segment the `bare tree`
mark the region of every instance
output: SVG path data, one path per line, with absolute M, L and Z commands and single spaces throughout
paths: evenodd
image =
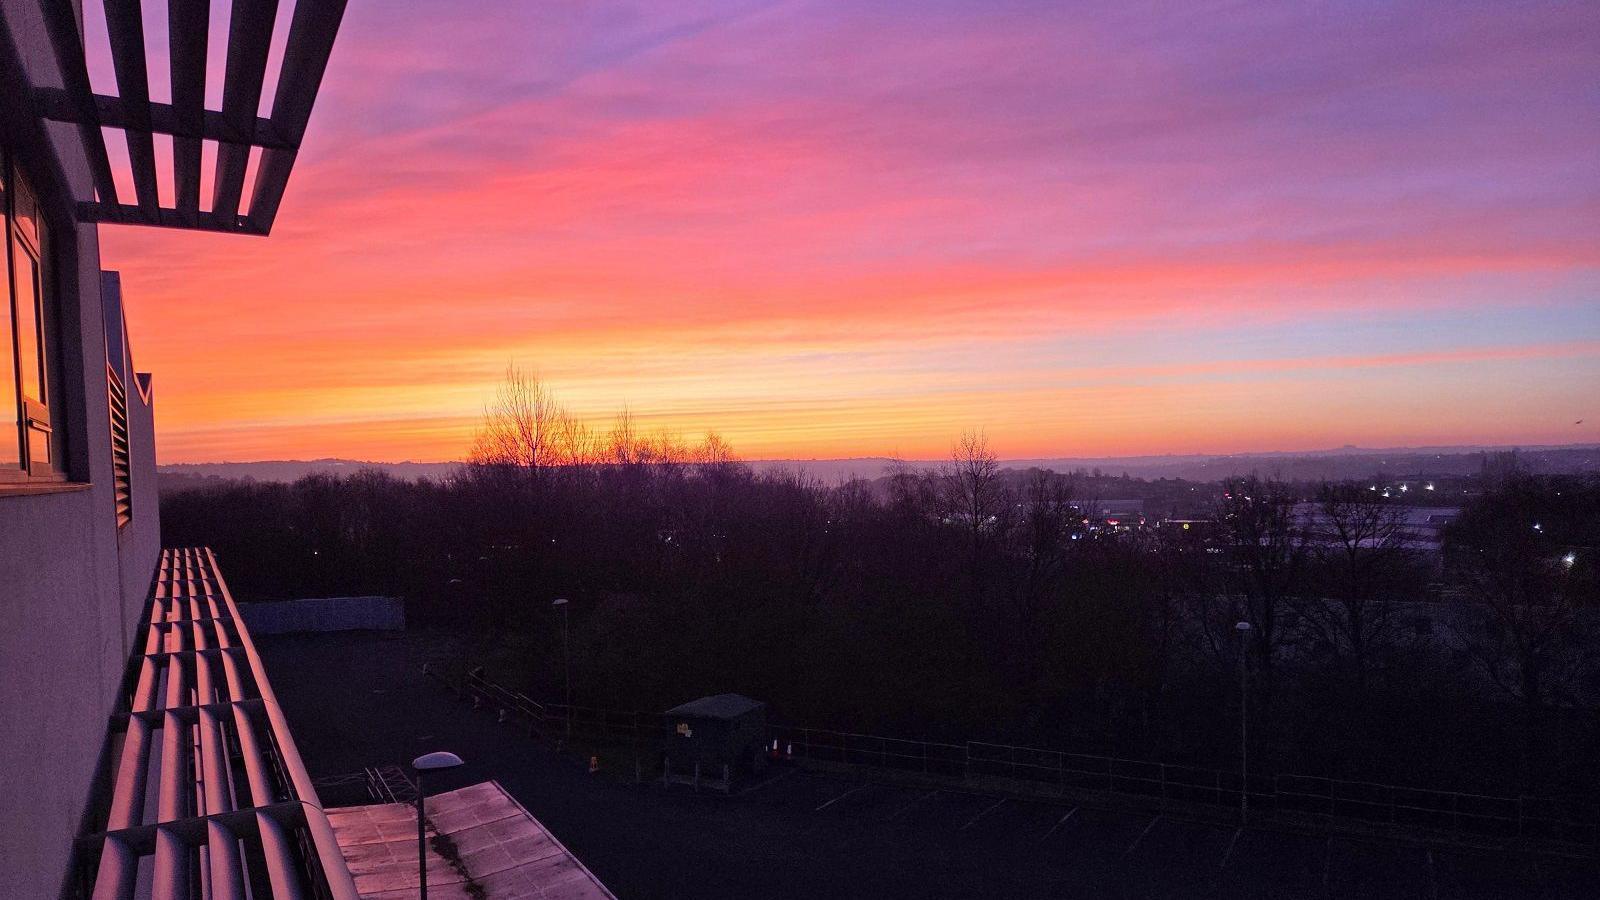
M 992 538 L 1001 531 L 1002 519 L 1007 513 L 1007 492 L 1000 478 L 999 462 L 981 431 L 966 431 L 953 446 L 950 465 L 942 473 L 945 518 L 965 529 L 969 539 L 971 590 L 975 601 L 982 601 L 986 571 L 985 558 Z
M 1580 599 L 1567 558 L 1562 555 L 1555 521 L 1546 523 L 1541 512 L 1552 506 L 1547 489 L 1531 477 L 1514 473 L 1504 477 L 1497 489 L 1467 510 L 1448 532 L 1449 562 L 1453 583 L 1460 588 L 1459 598 L 1482 614 L 1464 635 L 1488 677 L 1515 698 L 1535 708 L 1556 700 L 1566 684 L 1570 660 L 1563 659 L 1572 649 L 1562 638 L 1576 617 Z
M 615 417 L 613 426 L 607 437 L 605 455 L 607 462 L 616 465 L 636 465 L 644 462 L 645 454 L 630 410 L 625 406 Z
M 1228 540 L 1232 567 L 1225 582 L 1236 613 L 1253 626 L 1246 634 L 1248 650 L 1258 674 L 1256 681 L 1264 698 L 1273 696 L 1276 654 L 1295 601 L 1300 597 L 1305 557 L 1305 539 L 1295 515 L 1296 500 L 1284 482 L 1253 476 L 1225 481 L 1219 522 Z
M 1323 484 L 1314 513 L 1304 525 L 1312 532 L 1311 555 L 1323 577 L 1320 595 L 1306 598 L 1301 607 L 1303 624 L 1349 663 L 1358 692 L 1364 691 L 1375 648 L 1387 646 L 1392 635 L 1394 601 L 1414 563 L 1406 545 L 1405 508 L 1355 484 Z
M 1015 524 L 1007 533 L 1009 563 L 1001 570 L 1014 628 L 1015 664 L 1023 690 L 1031 690 L 1040 677 L 1049 639 L 1044 624 L 1046 611 L 1053 598 L 1059 598 L 1068 569 L 1068 545 L 1081 527 L 1081 514 L 1074 502 L 1074 480 L 1050 470 L 1036 469 L 1030 475 L 1027 487 L 1014 516 Z
M 587 455 L 588 438 L 585 428 L 557 400 L 537 376 L 511 366 L 486 411 L 475 439 L 469 460 L 474 464 L 510 468 L 528 473 L 536 484 L 542 484 L 550 469 L 584 460 Z
M 1561 498 L 1561 492 L 1525 474 L 1507 473 L 1498 488 L 1467 509 L 1446 535 L 1450 576 L 1459 589 L 1455 630 L 1470 657 L 1491 682 L 1522 705 L 1525 716 L 1525 747 L 1535 745 L 1539 714 L 1548 707 L 1571 699 L 1571 692 L 1594 662 L 1579 609 L 1593 601 L 1592 586 L 1581 576 L 1588 570 L 1574 566 L 1578 556 L 1565 549 L 1582 528 L 1593 528 L 1594 510 L 1581 511 L 1574 517 L 1560 517 L 1557 511 L 1575 506 L 1573 497 Z M 1577 518 L 1585 523 L 1575 526 L 1561 518 Z
M 985 435 L 980 431 L 968 431 L 953 445 L 950 464 L 943 474 L 945 502 L 951 518 L 969 530 L 975 547 L 986 533 L 993 531 L 1003 510 L 1006 492 L 999 476 L 1000 469 L 998 459 L 989 446 Z

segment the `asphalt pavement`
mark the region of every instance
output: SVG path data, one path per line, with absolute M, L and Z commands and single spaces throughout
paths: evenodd
M 461 754 L 468 765 L 429 785 L 430 792 L 495 778 L 621 898 L 902 898 L 1011 897 L 1208 898 L 1508 898 L 1600 898 L 1600 865 L 1594 861 L 1472 850 L 1396 846 L 1188 822 L 1164 816 L 865 780 L 784 768 L 730 796 L 633 781 L 631 771 L 590 775 L 586 760 L 563 754 L 464 702 L 420 671 L 428 652 L 425 638 L 395 633 L 264 636 L 256 640 L 306 765 L 316 777 L 404 763 L 426 751 L 445 749 Z

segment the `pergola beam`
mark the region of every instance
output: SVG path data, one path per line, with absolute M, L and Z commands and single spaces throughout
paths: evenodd
M 272 29 L 278 6 L 277 0 L 235 0 L 231 15 L 221 116 L 228 128 L 241 132 L 255 129 L 267 62 Z M 228 216 L 237 215 L 251 147 L 243 143 L 224 142 L 219 145 L 212 203 L 213 212 Z
M 153 102 L 147 103 L 147 117 L 142 125 L 121 98 L 96 93 L 93 97 L 94 125 L 125 129 L 144 128 L 154 133 L 181 137 L 274 148 L 293 149 L 295 145 L 277 135 L 270 120 L 256 116 L 238 128 L 230 124 L 221 112 L 206 109 L 200 127 L 190 128 L 180 121 L 172 104 Z M 77 124 L 84 118 L 77 105 L 64 90 L 57 88 L 36 88 L 34 92 L 35 102 L 43 117 L 49 120 Z
M 206 65 L 210 4 L 209 0 L 168 0 L 172 107 L 177 124 L 190 133 L 204 130 Z M 202 147 L 200 139 L 185 135 L 173 137 L 175 176 L 176 210 L 184 221 L 197 221 Z
M 269 119 L 259 116 L 275 23 L 282 0 L 232 0 L 222 81 L 222 109 L 209 111 L 205 105 L 211 0 L 167 0 L 171 103 L 150 100 L 149 59 L 145 49 L 145 27 L 141 0 L 105 0 L 104 8 L 119 96 L 95 95 L 90 84 L 76 8 L 72 0 L 40 0 L 61 74 L 61 87 L 34 87 L 32 99 L 42 118 L 78 126 L 95 183 L 95 197 L 77 202 L 79 220 L 266 235 L 275 221 L 347 4 L 346 0 L 295 0 Z M 126 137 L 135 198 L 119 198 L 102 128 L 120 129 Z M 170 135 L 173 148 L 172 207 L 162 206 L 153 136 L 157 134 Z M 216 141 L 216 163 L 209 211 L 200 210 L 203 141 Z M 252 152 L 259 152 L 248 212 L 240 209 Z
M 115 183 L 93 102 L 83 45 L 79 34 L 76 10 L 70 0 L 42 0 L 41 9 L 66 93 L 76 107 L 76 119 L 100 202 L 116 203 L 118 199 Z
M 105 0 L 104 6 L 108 34 L 119 95 L 125 99 L 128 115 L 124 130 L 138 206 L 148 212 L 159 208 L 155 155 L 149 120 L 149 95 L 142 12 L 139 0 Z

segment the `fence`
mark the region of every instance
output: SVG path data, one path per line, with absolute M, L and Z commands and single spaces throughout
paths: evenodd
M 1251 773 L 1245 784 L 1240 772 L 972 741 L 956 744 L 911 740 L 830 730 L 771 725 L 767 736 L 788 759 L 956 780 L 966 784 L 1041 794 L 1093 793 L 1166 805 L 1237 809 L 1245 793 L 1252 811 L 1328 825 L 1335 822 L 1364 823 L 1381 828 L 1407 828 L 1492 838 L 1551 840 L 1600 852 L 1600 810 L 1590 801 L 1484 795 L 1289 774 Z M 530 734 L 596 743 L 628 744 L 640 759 L 661 746 L 672 730 L 665 715 L 536 702 L 487 679 L 476 669 L 468 673 L 460 690 L 478 706 L 493 707 L 503 722 L 514 718 L 527 722 Z
M 1006 787 L 1036 793 L 1090 792 L 1161 803 L 1239 808 L 1243 791 L 1252 810 L 1328 821 L 1341 820 L 1499 838 L 1535 838 L 1584 845 L 1600 852 L 1600 818 L 1593 803 L 1549 798 L 1510 797 L 1435 790 L 1290 774 L 1251 773 L 1245 786 L 1239 772 L 971 741 L 959 745 L 917 741 L 818 729 L 773 727 L 771 733 L 787 756 L 802 760 L 943 776 L 974 783 L 1006 782 Z

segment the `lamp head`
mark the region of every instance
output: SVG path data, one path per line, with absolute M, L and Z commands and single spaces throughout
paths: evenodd
M 455 754 L 447 751 L 437 751 L 417 757 L 412 764 L 415 770 L 421 772 L 438 770 L 457 767 L 464 764 L 462 759 Z

